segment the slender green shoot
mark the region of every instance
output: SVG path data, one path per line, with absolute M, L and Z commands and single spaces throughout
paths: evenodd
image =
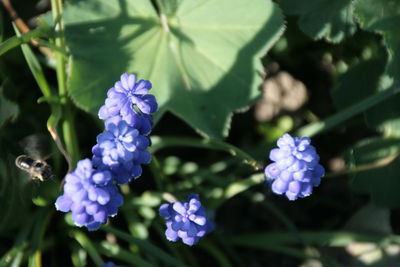
M 365 111 L 370 108 L 395 95 L 400 92 L 400 87 L 398 88 L 394 88 L 375 93 L 375 94 L 347 108 L 337 113 L 322 121 L 314 122 L 304 126 L 296 131 L 295 134 L 297 136 L 306 136 L 311 137 L 324 132 L 333 128 L 337 126 L 346 120 Z

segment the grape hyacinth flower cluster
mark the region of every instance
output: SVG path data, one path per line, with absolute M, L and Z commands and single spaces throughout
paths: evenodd
M 136 81 L 136 76 L 132 74 L 122 74 L 120 80 L 108 91 L 105 103 L 99 110 L 99 118 L 105 120 L 105 131 L 97 136 L 97 144 L 92 148 L 93 158 L 80 160 L 75 170 L 66 176 L 63 195 L 59 196 L 55 203 L 56 209 L 65 212 L 72 211 L 72 219 L 77 226 L 85 226 L 90 230 L 97 230 L 101 224 L 106 223 L 108 217 L 116 216 L 119 207 L 124 202 L 116 184 L 125 184 L 140 176 L 142 172 L 141 164 L 146 164 L 151 161 L 151 157 L 147 149 L 150 145 L 149 135 L 153 124 L 151 114 L 157 111 L 158 107 L 155 97 L 147 93 L 151 88 L 151 82 L 142 80 Z
M 194 194 L 189 196 L 187 202 L 177 202 L 161 205 L 159 209 L 159 214 L 167 220 L 166 224 L 167 228 L 165 234 L 168 240 L 175 242 L 182 238 L 183 243 L 191 246 L 195 244 L 206 234 L 213 230 L 213 224 L 207 219 L 205 210 L 200 201 L 199 196 Z
M 271 187 L 273 192 L 280 195 L 284 193 L 289 200 L 295 200 L 298 198 L 303 198 L 311 195 L 313 188 L 319 186 L 321 179 L 325 172 L 324 168 L 319 163 L 319 157 L 314 146 L 311 145 L 311 140 L 306 137 L 301 138 L 297 137 L 293 137 L 288 134 L 284 134 L 277 142 L 278 148 L 272 149 L 269 156 L 269 158 L 274 162 L 265 167 L 266 182 L 273 181 Z

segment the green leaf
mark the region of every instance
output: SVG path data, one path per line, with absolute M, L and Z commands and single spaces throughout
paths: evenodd
M 106 0 L 88 0 L 84 1 L 70 1 L 71 5 L 66 5 L 64 12 L 65 32 L 66 41 L 71 53 L 71 74 L 69 78 L 70 95 L 78 106 L 85 110 L 97 114 L 99 108 L 104 102 L 107 90 L 118 80 L 121 73 L 128 72 L 137 74 L 139 78 L 150 80 L 153 85 L 152 93 L 156 95 L 160 108 L 156 116 L 157 121 L 166 111 L 170 111 L 206 136 L 220 138 L 227 135 L 232 111 L 247 105 L 259 96 L 258 88 L 262 81 L 263 68 L 259 59 L 263 56 L 283 32 L 283 19 L 280 11 L 270 0 L 223 0 L 175 1 L 171 4 L 162 5 L 159 11 L 168 10 L 158 15 L 150 0 L 130 1 Z
M 400 7 L 399 2 L 387 0 L 360 0 L 356 2 L 354 12 L 357 17 L 361 27 L 366 30 L 377 33 L 383 36 L 384 45 L 386 46 L 388 57 L 385 73 L 381 80 L 381 84 L 379 90 L 387 90 L 388 88 L 400 86 L 400 37 L 398 33 L 398 25 L 400 25 Z M 399 95 L 380 104 L 370 111 L 367 116 L 367 120 L 370 125 L 384 131 L 387 135 L 400 136 L 400 107 L 398 104 L 400 101 Z
M 1 43 L 0 44 L 0 56 L 10 50 L 20 45 L 25 43 L 29 43 L 32 39 L 47 36 L 47 34 L 42 28 L 38 28 L 36 29 L 28 32 L 24 34 L 21 34 L 17 36 L 14 36 L 8 39 Z
M 398 193 L 398 188 L 400 188 L 400 180 L 398 175 L 400 172 L 400 161 L 399 157 L 400 145 L 400 139 L 396 138 L 376 138 L 364 141 L 358 144 L 347 153 L 347 162 L 355 169 L 359 168 L 362 172 L 355 172 L 352 176 L 352 180 L 351 185 L 353 190 L 357 192 L 366 193 L 370 194 L 373 201 L 378 205 L 391 208 L 400 207 L 400 196 Z
M 71 231 L 70 234 L 81 246 L 83 248 L 87 251 L 93 261 L 96 265 L 97 266 L 102 266 L 104 262 L 96 249 L 94 245 L 91 241 L 87 236 L 87 235 L 82 232 L 78 231 Z
M 107 257 L 111 257 L 130 264 L 128 265 L 131 266 L 150 267 L 153 266 L 153 265 L 142 258 L 137 254 L 135 254 L 129 251 L 125 250 L 118 245 L 116 244 L 112 244 L 105 241 L 104 241 L 99 244 L 95 245 L 96 249 L 101 253 L 107 256 Z
M 337 43 L 341 41 L 346 37 L 350 36 L 356 31 L 356 25 L 353 16 L 353 0 L 337 0 L 333 1 L 329 0 L 310 0 L 306 1 L 290 0 L 282 0 L 281 5 L 283 9 L 287 14 L 300 16 L 298 23 L 301 30 L 307 34 L 307 35 L 315 40 L 323 38 L 332 43 Z

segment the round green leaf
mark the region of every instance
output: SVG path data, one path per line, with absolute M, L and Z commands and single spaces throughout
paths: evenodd
M 156 121 L 167 110 L 181 118 L 198 131 L 206 136 L 219 138 L 227 134 L 232 111 L 247 105 L 258 97 L 263 71 L 260 59 L 283 32 L 283 19 L 280 11 L 270 0 L 221 0 L 173 1 L 173 5 L 162 4 L 159 15 L 150 0 L 127 1 L 109 0 L 74 1 L 65 7 L 64 16 L 66 41 L 71 53 L 69 87 L 70 94 L 77 105 L 85 110 L 96 113 L 105 100 L 106 93 L 123 72 L 136 73 L 140 79 L 150 80 L 153 85 L 152 93 L 156 96 L 161 110 L 156 115 Z

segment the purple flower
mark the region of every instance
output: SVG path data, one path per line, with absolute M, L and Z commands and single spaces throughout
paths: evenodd
M 134 121 L 137 114 L 138 114 L 135 108 L 144 114 L 151 114 L 158 110 L 158 106 L 155 97 L 149 94 L 148 93 L 152 86 L 150 82 L 146 80 L 140 80 L 136 82 L 136 76 L 132 74 L 122 74 L 120 81 L 116 82 L 114 86 L 108 91 L 105 103 L 99 110 L 99 115 L 100 119 L 107 119 L 118 115 L 122 117 L 123 120 L 127 121 L 129 125 Z
M 265 174 L 267 178 L 267 181 L 273 180 L 272 185 L 272 191 L 277 194 L 285 194 L 289 200 L 294 200 L 311 195 L 313 188 L 319 185 L 324 174 L 325 170 L 319 163 L 319 157 L 315 149 L 311 144 L 311 140 L 305 137 L 301 138 L 297 137 L 292 137 L 288 134 L 284 134 L 277 142 L 278 148 L 272 149 L 269 157 L 274 162 L 265 167 Z
M 93 158 L 92 160 L 94 165 L 99 169 L 110 171 L 115 180 L 119 184 L 127 184 L 132 178 L 136 178 L 140 176 L 142 172 L 141 164 L 148 164 L 151 160 L 150 153 L 146 150 L 150 145 L 150 139 L 146 136 L 140 135 L 136 129 L 130 126 L 129 127 L 125 121 L 120 120 L 117 125 L 113 123 L 106 124 L 106 131 L 100 134 L 97 139 L 98 143 L 92 148 Z
M 72 211 L 72 219 L 77 227 L 86 226 L 90 231 L 97 230 L 101 224 L 106 223 L 108 217 L 115 216 L 118 211 L 118 207 L 122 205 L 123 201 L 122 197 L 119 193 L 115 184 L 109 182 L 111 179 L 111 173 L 107 171 L 93 169 L 92 162 L 88 159 L 84 159 L 79 161 L 75 170 L 66 176 L 64 187 L 64 194 L 58 197 L 55 204 L 57 210 L 64 212 Z
M 190 195 L 188 198 L 188 202 L 177 202 L 169 204 L 164 204 L 160 206 L 159 211 L 160 215 L 167 219 L 166 226 L 167 224 L 167 229 L 165 233 L 167 240 L 175 242 L 181 238 L 184 243 L 191 246 L 197 243 L 199 239 L 212 230 L 213 224 L 207 220 L 205 209 L 203 208 L 198 195 Z

